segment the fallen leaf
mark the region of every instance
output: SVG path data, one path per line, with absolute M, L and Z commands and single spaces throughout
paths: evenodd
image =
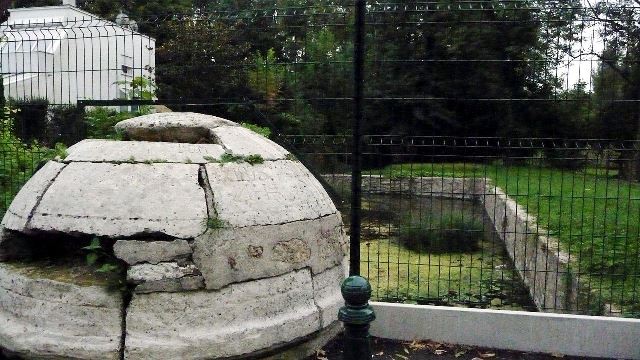
M 482 360 L 484 359 L 477 357 L 475 357 L 470 360 Z
M 393 356 L 397 356 L 403 359 L 407 360 L 409 358 L 405 356 L 400 354 L 396 354 Z
M 557 358 L 564 358 L 565 355 L 564 354 L 556 353 L 552 353 L 551 356 Z
M 465 351 L 459 351 L 457 352 L 453 355 L 457 358 L 465 354 L 467 352 Z
M 480 354 L 479 354 L 481 358 L 489 358 L 494 357 L 497 355 L 494 353 L 482 353 Z
M 409 354 L 409 350 L 407 348 L 403 348 L 404 352 L 408 354 Z
M 435 355 L 442 355 L 446 353 L 446 350 L 440 349 L 436 350 L 434 352 Z
M 385 354 L 383 353 L 385 352 L 381 351 L 375 354 L 377 356 L 381 356 Z

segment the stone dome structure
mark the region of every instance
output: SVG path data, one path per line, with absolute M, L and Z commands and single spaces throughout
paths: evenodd
M 276 356 L 288 351 L 290 358 L 300 358 L 338 330 L 337 312 L 342 302 L 339 284 L 345 278 L 347 246 L 340 215 L 322 186 L 302 164 L 279 145 L 235 123 L 216 117 L 193 113 L 160 113 L 132 118 L 116 125 L 126 140 L 84 140 L 69 148 L 67 157 L 47 162 L 20 190 L 5 215 L 0 230 L 0 348 L 6 354 L 27 358 L 125 359 L 204 359 Z

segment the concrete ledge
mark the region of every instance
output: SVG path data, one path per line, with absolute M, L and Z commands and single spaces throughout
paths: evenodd
M 429 339 L 440 342 L 532 352 L 553 353 L 576 356 L 640 359 L 640 347 L 637 342 L 640 337 L 640 319 L 634 319 L 512 311 L 492 310 L 373 302 L 372 305 L 378 318 L 372 323 L 371 332 L 373 336 L 401 340 Z

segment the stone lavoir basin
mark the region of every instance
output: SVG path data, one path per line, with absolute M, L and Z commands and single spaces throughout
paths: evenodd
M 132 118 L 116 125 L 127 141 L 85 140 L 69 148 L 66 158 L 49 161 L 24 185 L 5 214 L 0 231 L 0 354 L 22 358 L 127 359 L 196 359 L 282 357 L 303 358 L 306 351 L 320 345 L 338 330 L 337 311 L 342 302 L 339 285 L 345 276 L 347 248 L 340 215 L 320 183 L 283 148 L 256 133 L 227 120 L 195 113 L 161 113 Z

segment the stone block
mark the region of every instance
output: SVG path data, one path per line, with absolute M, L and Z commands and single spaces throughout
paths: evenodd
M 214 142 L 223 146 L 230 152 L 236 155 L 248 156 L 249 155 L 259 155 L 266 160 L 272 160 L 285 159 L 290 153 L 279 145 L 274 142 L 243 127 L 222 126 L 211 129 L 211 133 L 214 139 Z
M 236 228 L 226 228 L 209 231 L 195 240 L 193 259 L 205 278 L 208 289 L 217 289 L 231 283 L 280 275 L 293 270 L 309 266 L 314 273 L 319 273 L 330 267 L 340 264 L 347 251 L 347 240 L 343 232 L 340 214 L 336 213 L 317 219 L 305 220 L 277 225 L 251 226 Z
M 190 143 L 201 143 L 212 142 L 209 129 L 221 126 L 231 127 L 238 126 L 237 124 L 228 120 L 209 115 L 188 112 L 172 113 L 158 113 L 141 116 L 119 122 L 115 127 L 118 131 L 123 132 L 126 138 L 134 140 Z
M 163 262 L 165 263 L 153 264 L 140 264 L 131 266 L 127 272 L 127 281 L 136 284 L 152 281 L 159 281 L 177 279 L 188 276 L 199 275 L 199 272 L 195 265 L 189 264 L 182 266 L 176 263 L 170 262 Z
M 28 180 L 15 197 L 5 214 L 2 222 L 2 226 L 7 229 L 20 231 L 24 231 L 27 226 L 31 213 L 43 196 L 52 182 L 66 165 L 55 161 L 49 161 Z
M 161 262 L 169 262 L 177 259 L 182 260 L 190 257 L 192 252 L 191 247 L 187 241 L 182 239 L 170 241 L 155 241 L 133 240 L 117 240 L 113 248 L 115 256 L 130 265 L 134 265 L 140 263 L 144 263 L 157 264 Z
M 107 291 L 103 286 L 82 286 L 41 278 L 32 278 L 25 274 L 22 268 L 7 264 L 0 264 L 0 331 L 0 348 L 4 348 L 24 358 L 36 358 L 119 359 L 122 313 L 122 301 L 120 293 Z
M 314 302 L 311 274 L 307 268 L 275 277 L 235 284 L 216 291 L 200 291 L 169 293 L 134 294 L 127 313 L 127 327 L 125 359 L 156 359 L 160 358 L 187 359 L 224 358 L 247 354 L 276 345 L 282 345 L 320 330 L 319 314 Z
M 312 174 L 298 162 L 283 160 L 254 165 L 243 163 L 213 164 L 206 165 L 209 181 L 214 197 L 215 206 L 219 218 L 232 227 L 240 227 L 258 225 L 280 224 L 302 220 L 315 219 L 338 212 L 335 206 L 326 192 Z
M 68 155 L 63 161 L 68 162 L 107 162 L 120 163 L 124 162 L 131 163 L 195 163 L 204 164 L 220 158 L 225 152 L 222 146 L 214 144 L 166 143 L 137 141 L 119 141 L 88 139 L 75 144 L 68 149 Z
M 158 233 L 178 238 L 192 238 L 204 232 L 207 210 L 204 192 L 198 182 L 198 164 L 151 164 L 71 163 L 65 167 L 44 195 L 34 211 L 29 229 L 70 233 L 77 232 L 101 236 L 122 237 Z

